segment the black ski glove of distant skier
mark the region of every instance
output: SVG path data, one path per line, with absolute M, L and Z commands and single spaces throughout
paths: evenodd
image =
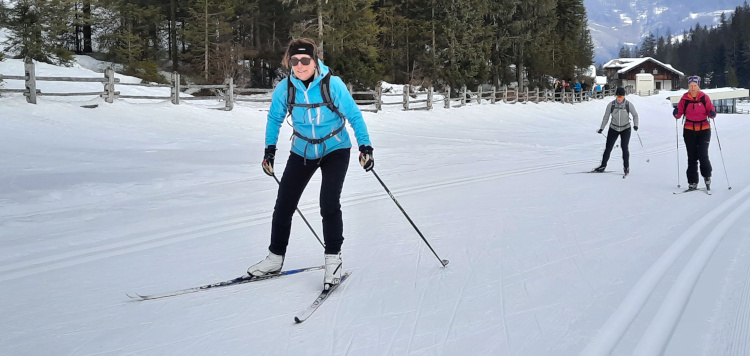
M 274 175 L 274 171 L 273 167 L 274 163 L 276 149 L 276 145 L 269 145 L 265 150 L 264 158 L 263 159 L 262 166 L 263 170 L 267 175 L 272 176 Z
M 360 145 L 359 148 L 360 154 L 359 159 L 360 163 L 364 169 L 368 172 L 374 168 L 373 147 L 364 145 Z

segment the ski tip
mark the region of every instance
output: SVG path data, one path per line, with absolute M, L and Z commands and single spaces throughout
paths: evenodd
M 136 301 L 141 301 L 145 299 L 144 297 L 136 293 L 135 296 L 133 296 L 129 294 L 126 293 L 126 297 L 127 295 L 131 300 Z

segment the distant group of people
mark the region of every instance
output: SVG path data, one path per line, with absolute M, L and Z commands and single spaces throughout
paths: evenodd
M 605 84 L 604 86 L 597 84 L 592 87 L 587 81 L 580 82 L 576 80 L 571 85 L 569 81 L 563 80 L 558 80 L 554 83 L 553 87 L 555 94 L 556 100 L 561 100 L 561 97 L 567 93 L 572 93 L 576 94 L 583 93 L 589 98 L 595 98 L 600 99 L 604 97 L 604 92 L 610 90 L 609 85 Z

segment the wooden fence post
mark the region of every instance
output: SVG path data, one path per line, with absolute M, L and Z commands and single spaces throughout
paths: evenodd
M 450 103 L 451 87 L 449 86 L 446 87 L 446 92 L 444 98 L 444 106 L 447 110 L 448 109 L 451 107 Z
M 228 83 L 228 89 L 225 94 L 225 110 L 230 112 L 233 108 L 234 96 L 234 88 L 233 77 L 230 77 L 227 79 Z
M 404 110 L 409 110 L 409 94 L 410 86 L 409 84 L 405 84 L 403 88 L 403 106 Z
M 465 106 L 467 102 L 466 97 L 466 87 L 467 86 L 463 85 L 461 91 L 461 106 Z
M 433 91 L 433 88 L 430 84 L 430 88 L 429 86 L 428 91 L 427 96 L 428 94 L 427 101 L 427 109 L 430 110 L 432 109 Z
M 180 74 L 176 72 L 172 72 L 172 87 L 170 88 L 171 92 L 171 96 L 172 98 L 171 100 L 174 105 L 179 105 L 180 101 L 179 94 L 180 96 Z
M 477 103 L 480 104 L 481 104 L 482 96 L 483 94 L 482 89 L 482 85 L 479 85 L 478 88 Z
M 493 84 L 492 89 L 492 95 L 490 101 L 493 104 L 497 103 L 496 102 L 496 88 Z
M 381 110 L 382 110 L 382 82 L 379 82 L 376 87 L 376 98 L 377 102 L 375 103 L 376 111 L 377 112 Z
M 24 62 L 25 78 L 25 86 L 27 91 L 25 94 L 27 103 L 36 104 L 37 102 L 36 98 L 37 92 L 36 86 L 35 71 L 35 66 L 32 59 L 30 57 L 26 57 Z
M 115 89 L 114 85 L 115 83 L 115 79 L 114 70 L 109 66 L 105 71 L 104 75 L 107 81 L 104 85 L 104 91 L 105 101 L 108 103 L 113 103 L 115 95 Z
M 351 83 L 347 84 L 346 83 L 347 91 L 348 91 L 350 95 L 352 95 L 353 89 L 352 85 L 351 84 Z

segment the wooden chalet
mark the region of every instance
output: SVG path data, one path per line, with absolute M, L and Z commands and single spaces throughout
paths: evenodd
M 655 92 L 662 90 L 674 90 L 679 88 L 680 79 L 685 75 L 671 66 L 650 57 L 643 58 L 622 58 L 610 60 L 602 67 L 606 72 L 607 80 L 610 85 L 626 88 L 630 93 Z

